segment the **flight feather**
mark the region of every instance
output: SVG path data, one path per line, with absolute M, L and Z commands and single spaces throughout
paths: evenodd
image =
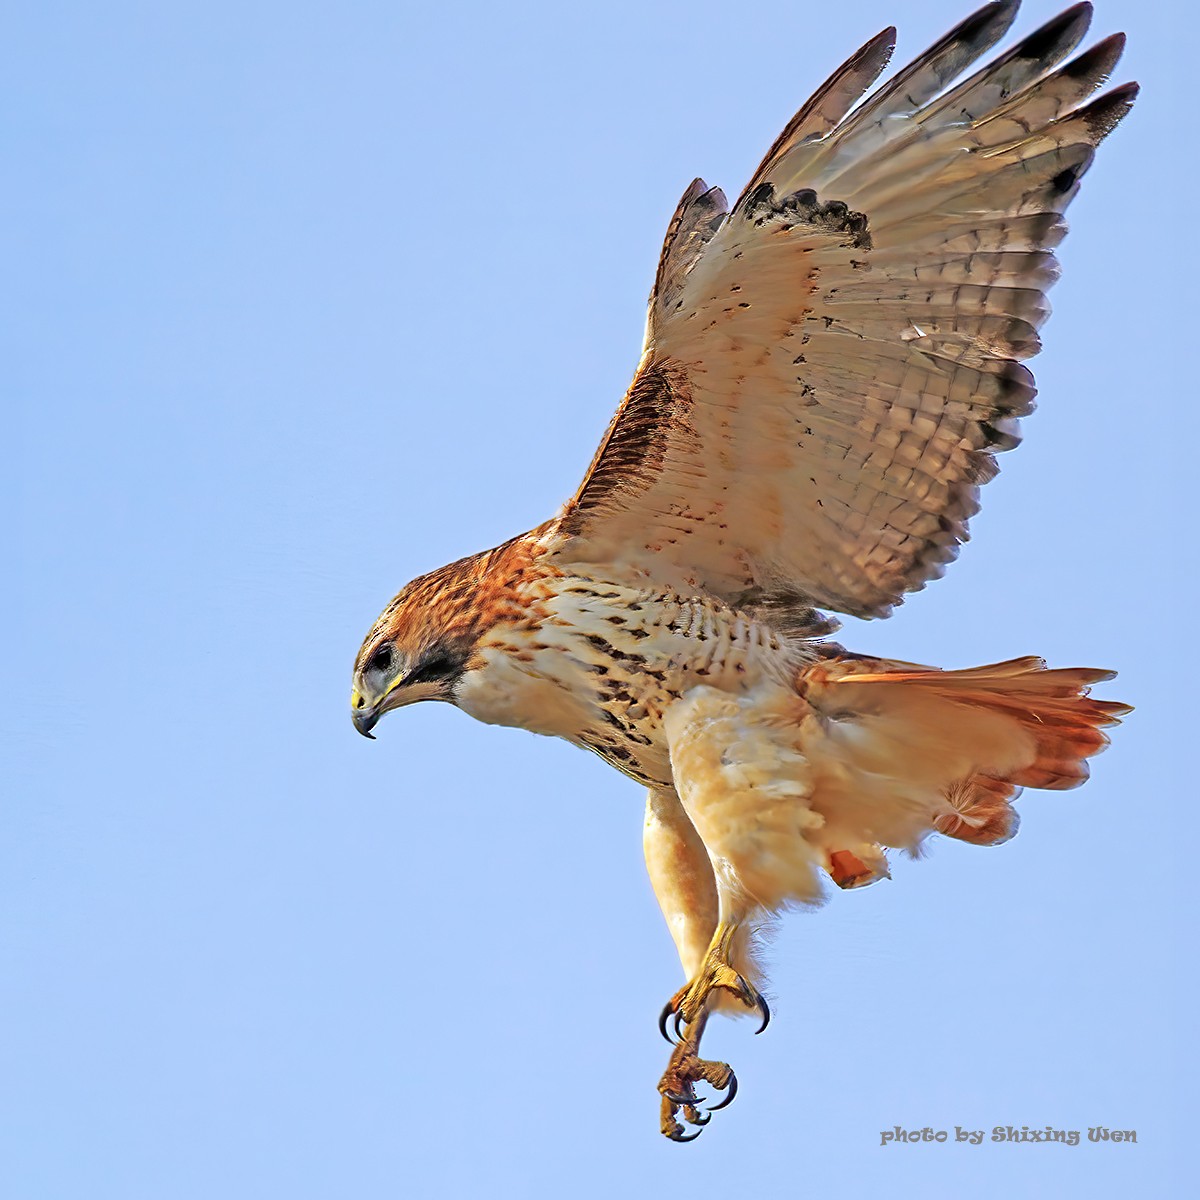
M 1018 419 L 1033 410 L 1035 386 L 1024 361 L 1036 353 L 1057 268 L 1053 251 L 1066 230 L 1062 219 L 1099 142 L 1129 110 L 1136 84 L 1091 98 L 1121 54 L 1121 38 L 1108 38 L 1064 65 L 1088 28 L 1090 5 L 1076 4 L 960 83 L 953 82 L 1003 35 L 1017 10 L 1014 3 L 988 4 L 853 108 L 888 60 L 894 31 L 883 31 L 839 68 L 787 126 L 730 212 L 719 190 L 693 182 L 672 220 L 652 293 L 643 361 L 580 489 L 560 517 L 558 555 L 570 561 L 619 561 L 750 610 L 790 612 L 803 624 L 816 606 L 862 617 L 881 616 L 943 571 L 967 537 L 980 486 L 996 474 L 995 454 L 1019 443 Z

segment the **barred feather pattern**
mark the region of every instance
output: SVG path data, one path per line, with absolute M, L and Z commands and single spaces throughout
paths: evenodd
M 687 191 L 669 230 L 652 296 L 642 365 L 584 482 L 561 518 L 559 553 L 565 562 L 623 561 L 681 588 L 697 588 L 737 605 L 752 596 L 803 625 L 819 607 L 866 617 L 886 615 L 908 593 L 940 575 L 967 539 L 981 486 L 996 474 L 995 456 L 1020 441 L 1019 419 L 1033 410 L 1036 385 L 1024 361 L 1037 353 L 1058 267 L 1053 252 L 1066 230 L 1062 219 L 1100 142 L 1132 106 L 1136 84 L 1092 97 L 1118 60 L 1124 39 L 1111 36 L 1066 62 L 1087 31 L 1091 6 L 1077 4 L 959 83 L 954 81 L 1004 35 L 1018 8 L 1007 0 L 986 5 L 856 107 L 851 107 L 890 56 L 895 31 L 883 31 L 840 68 L 790 122 L 728 214 L 721 194 L 697 179 Z

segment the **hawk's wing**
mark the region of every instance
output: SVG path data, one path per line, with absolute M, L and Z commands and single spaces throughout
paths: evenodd
M 994 453 L 1017 444 L 1016 418 L 1033 409 L 1034 379 L 1020 361 L 1036 353 L 1066 209 L 1097 145 L 1132 105 L 1135 84 L 1089 99 L 1117 62 L 1124 38 L 1112 36 L 1055 71 L 1088 27 L 1090 5 L 1078 4 L 947 93 L 945 86 L 1002 36 L 1016 13 L 1015 1 L 984 6 L 851 112 L 891 55 L 894 29 L 878 36 L 841 67 L 790 123 L 730 212 L 721 193 L 694 182 L 672 220 L 650 304 L 645 353 L 633 383 L 561 524 L 562 555 L 581 561 L 624 562 L 681 586 L 698 587 L 739 604 L 801 610 L 810 603 L 861 616 L 879 616 L 941 572 L 966 536 L 979 485 L 995 475 Z

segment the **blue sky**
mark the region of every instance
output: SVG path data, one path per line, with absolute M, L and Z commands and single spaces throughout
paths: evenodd
M 11 1200 L 160 1200 L 417 1196 L 633 1196 L 746 1187 L 762 1198 L 880 1190 L 900 1197 L 1184 1194 L 1172 1175 L 1193 1145 L 1183 1090 L 1194 938 L 1179 802 L 1195 794 L 1182 770 L 1192 579 L 1183 521 L 1190 441 L 1182 357 L 1191 340 L 1193 137 L 1181 126 L 1196 22 L 1183 5 L 1101 2 L 1094 36 L 1126 28 L 1131 46 L 1116 78 L 1143 81 L 1140 105 L 1103 150 L 1074 207 L 1025 446 L 1006 458 L 960 563 L 886 623 L 850 624 L 842 638 L 855 648 L 957 667 L 1024 653 L 1122 671 L 1104 693 L 1139 706 L 1081 792 L 1024 795 L 1020 837 L 997 851 L 939 841 L 887 882 L 784 921 L 772 951 L 776 1020 L 763 1038 L 732 1022 L 714 1030 L 713 1048 L 738 1068 L 742 1094 L 690 1148 L 658 1137 L 654 1086 L 666 1059 L 654 1022 L 680 971 L 640 862 L 641 791 L 587 754 L 429 705 L 388 719 L 370 745 L 349 724 L 349 665 L 380 606 L 410 576 L 529 528 L 570 495 L 633 369 L 659 240 L 679 194 L 696 173 L 735 192 L 789 115 L 833 66 L 880 27 L 898 22 L 904 60 L 966 13 L 956 2 L 824 6 L 243 4 L 220 3 L 15 5 L 3 16 L 5 272 L 6 499 L 16 581 L 3 590 L 7 672 L 0 883 L 0 1187 Z M 879 1131 L 894 1127 L 1136 1127 L 1137 1146 L 879 1146 Z M 1017 29 L 1030 30 L 1059 6 L 1029 0 Z

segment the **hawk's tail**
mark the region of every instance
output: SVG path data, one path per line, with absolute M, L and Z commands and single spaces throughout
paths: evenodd
M 1104 731 L 1132 709 L 1129 705 L 1091 698 L 1089 686 L 1113 678 L 1113 672 L 1087 668 L 1048 669 L 1041 658 L 1027 657 L 971 669 L 942 671 L 877 660 L 835 661 L 805 673 L 800 689 L 810 706 L 833 715 L 834 738 L 841 713 L 856 712 L 860 735 L 847 740 L 844 753 L 865 779 L 885 768 L 895 798 L 892 815 L 901 840 L 879 839 L 887 844 L 905 845 L 906 819 L 917 815 L 905 800 L 933 784 L 942 803 L 932 822 L 932 829 L 973 844 L 995 845 L 1014 835 L 1019 820 L 1011 804 L 1023 787 L 1058 790 L 1076 787 L 1088 778 L 1088 760 L 1109 743 Z M 871 882 L 887 870 L 877 847 L 859 845 L 830 853 L 829 872 L 842 887 Z M 886 769 L 877 755 L 889 755 Z M 919 835 L 918 821 L 910 829 Z

